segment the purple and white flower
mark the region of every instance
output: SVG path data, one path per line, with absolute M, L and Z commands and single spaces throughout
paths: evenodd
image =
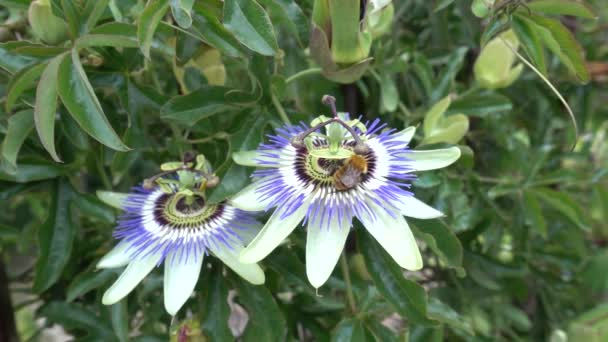
M 234 207 L 225 202 L 213 204 L 207 203 L 203 193 L 197 190 L 198 186 L 192 187 L 194 191 L 182 187 L 177 181 L 148 189 L 137 187 L 129 194 L 100 191 L 97 195 L 105 202 L 126 212 L 119 219 L 114 235 L 120 242 L 98 262 L 97 268 L 111 268 L 126 267 L 118 279 L 104 294 L 102 300 L 103 304 L 110 305 L 119 301 L 126 296 L 156 267 L 164 262 L 164 302 L 166 311 L 174 316 L 191 295 L 197 282 L 204 259 L 210 254 L 220 259 L 226 265 L 246 280 L 254 284 L 262 284 L 265 280 L 264 271 L 256 264 L 244 264 L 238 260 L 240 252 L 261 226 L 249 213 Z
M 276 134 L 269 137 L 269 143 L 260 145 L 256 151 L 236 152 L 232 158 L 239 164 L 258 167 L 253 176 L 254 182 L 231 199 L 230 204 L 243 210 L 258 211 L 276 208 L 262 230 L 241 253 L 240 260 L 246 264 L 260 261 L 279 245 L 301 222 L 307 226 L 306 265 L 308 279 L 315 288 L 322 286 L 332 273 L 344 247 L 353 219 L 357 218 L 402 268 L 416 271 L 424 265 L 414 237 L 403 216 L 425 219 L 441 217 L 442 213 L 418 200 L 410 190 L 411 182 L 415 177 L 415 172 L 443 168 L 455 162 L 460 156 L 460 148 L 454 147 L 432 150 L 410 150 L 408 146 L 415 132 L 414 126 L 398 131 L 388 128 L 377 120 L 365 124 L 337 116 L 332 119 L 321 117 L 308 126 L 303 124 L 277 129 Z M 320 133 L 324 126 L 325 134 Z

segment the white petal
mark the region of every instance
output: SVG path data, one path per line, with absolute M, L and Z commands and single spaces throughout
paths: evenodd
M 263 201 L 259 200 L 260 195 L 257 191 L 257 189 L 263 180 L 260 180 L 248 186 L 232 197 L 229 201 L 231 205 L 237 208 L 248 211 L 261 211 L 266 209 L 270 203 L 270 198 Z
M 420 171 L 437 169 L 445 167 L 453 163 L 458 160 L 461 154 L 459 147 L 450 147 L 450 148 L 431 150 L 411 150 L 404 156 L 412 160 L 408 164 L 416 171 Z
M 370 202 L 369 205 L 371 210 L 376 216 L 372 218 L 366 213 L 359 218 L 369 233 L 373 236 L 401 267 L 410 270 L 418 270 L 422 268 L 422 258 L 415 239 L 403 216 L 399 213 L 395 213 L 395 217 L 390 216 L 385 209 L 378 206 Z
M 315 222 L 310 221 L 308 225 L 306 248 L 306 270 L 309 281 L 316 288 L 321 287 L 331 275 L 337 263 L 346 241 L 350 229 L 351 219 L 343 219 L 340 226 L 337 215 L 334 215 L 330 228 L 324 227 L 320 227 L 319 223 L 320 219 L 316 219 Z
M 209 246 L 215 256 L 222 260 L 222 262 L 246 280 L 253 284 L 258 285 L 265 283 L 265 274 L 259 265 L 255 263 L 248 263 L 246 264 L 239 261 L 239 255 L 243 248 L 241 245 L 234 244 L 232 249 L 229 248 L 219 243 L 218 246 Z
M 112 286 L 105 292 L 102 299 L 102 303 L 105 305 L 110 305 L 116 303 L 129 294 L 140 281 L 147 275 L 148 275 L 161 259 L 162 255 L 161 253 L 156 253 L 142 259 L 138 259 L 131 261 L 127 267 Z
M 232 158 L 234 162 L 240 165 L 246 166 L 259 167 L 268 167 L 268 165 L 263 164 L 258 160 L 261 160 L 262 156 L 258 151 L 253 150 L 251 151 L 238 151 L 233 153 Z
M 129 193 L 123 193 L 107 191 L 97 191 L 96 193 L 99 199 L 105 203 L 109 205 L 118 209 L 123 209 L 123 204 L 125 200 L 129 197 Z
M 178 251 L 173 253 L 169 253 L 165 259 L 164 280 L 164 303 L 166 311 L 171 315 L 174 316 L 188 299 L 194 290 L 196 284 L 199 277 L 203 260 L 203 254 L 196 256 L 190 255 L 188 259 L 180 260 L 181 255 Z
M 241 229 L 235 230 L 235 232 L 239 237 L 245 246 L 247 246 L 259 233 L 263 227 L 261 223 L 256 222 L 255 224 L 247 225 L 246 224 L 246 229 Z
M 100 259 L 96 266 L 98 268 L 103 268 L 101 269 L 110 268 L 115 268 L 122 267 L 128 264 L 130 260 L 130 255 L 127 251 L 131 244 L 123 241 L 117 245 L 110 251 Z
M 289 216 L 283 219 L 281 217 L 283 210 L 280 208 L 274 211 L 273 215 L 269 219 L 258 235 L 254 239 L 241 253 L 239 261 L 246 263 L 254 263 L 260 261 L 274 250 L 296 227 L 301 221 L 305 215 L 308 208 L 308 202 L 305 202 Z
M 440 217 L 445 216 L 441 212 L 432 207 L 417 199 L 413 196 L 401 196 L 397 202 L 391 202 L 396 205 L 403 215 L 410 217 L 421 219 L 431 219 Z
M 412 126 L 410 126 L 395 134 L 397 137 L 407 145 L 409 144 L 415 133 L 416 129 L 416 127 Z

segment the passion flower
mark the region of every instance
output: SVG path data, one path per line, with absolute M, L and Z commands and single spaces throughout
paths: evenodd
M 325 96 L 325 102 L 333 106 L 334 118 L 320 117 L 309 126 L 304 124 L 278 129 L 276 135 L 270 136 L 270 142 L 259 146 L 258 150 L 238 153 L 232 156 L 237 163 L 261 168 L 253 173 L 254 183 L 230 200 L 231 205 L 244 210 L 255 211 L 276 208 L 268 221 L 257 236 L 241 253 L 240 260 L 246 263 L 255 263 L 267 256 L 302 222 L 307 225 L 306 262 L 307 276 L 312 285 L 318 289 L 329 278 L 343 249 L 353 218 L 357 218 L 402 268 L 417 270 L 422 267 L 422 259 L 414 237 L 403 216 L 427 219 L 441 217 L 442 213 L 418 200 L 409 189 L 415 172 L 440 168 L 450 165 L 460 157 L 460 150 L 456 147 L 419 151 L 407 149 L 416 128 L 410 127 L 402 131 L 388 128 L 378 120 L 364 123 L 336 113 L 333 98 Z
M 174 316 L 191 295 L 198 280 L 204 258 L 209 255 L 213 255 L 246 280 L 254 284 L 263 284 L 265 279 L 262 269 L 256 264 L 244 264 L 238 260 L 239 254 L 251 235 L 260 229 L 260 225 L 249 213 L 236 208 L 225 202 L 209 203 L 205 195 L 205 189 L 217 185 L 219 179 L 212 175 L 203 158 L 199 156 L 197 166 L 193 168 L 192 163 L 185 163 L 174 169 L 147 180 L 128 194 L 100 191 L 97 195 L 105 202 L 121 209 L 125 212 L 119 219 L 114 235 L 121 242 L 98 262 L 97 268 L 116 268 L 126 266 L 125 270 L 112 286 L 104 293 L 102 300 L 103 304 L 110 305 L 117 302 L 129 294 L 139 282 L 157 266 L 164 262 L 164 304 L 168 313 Z M 168 168 L 176 167 L 173 162 Z

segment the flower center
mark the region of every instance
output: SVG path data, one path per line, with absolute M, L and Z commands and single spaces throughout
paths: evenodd
M 327 147 L 317 147 L 313 152 L 308 151 L 302 152 L 301 158 L 302 162 L 302 170 L 306 177 L 305 178 L 321 186 L 332 186 L 337 190 L 341 191 L 348 190 L 355 187 L 366 178 L 368 171 L 368 159 L 372 157 L 369 153 L 365 156 L 354 154 L 344 158 L 327 158 L 319 157 Z M 350 151 L 352 146 L 342 146 L 346 151 Z
M 221 214 L 223 208 L 223 204 L 207 204 L 203 196 L 196 194 L 190 195 L 186 195 L 178 193 L 173 193 L 169 194 L 163 194 L 157 198 L 155 205 L 154 218 L 159 225 L 167 226 L 172 229 L 178 229 L 200 227 L 206 222 Z

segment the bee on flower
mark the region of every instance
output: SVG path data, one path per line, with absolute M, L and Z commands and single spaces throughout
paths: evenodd
M 415 132 L 414 126 L 401 131 L 388 128 L 378 120 L 366 123 L 349 119 L 347 115 L 336 113 L 334 97 L 325 96 L 323 102 L 331 106 L 334 117 L 318 117 L 310 126 L 303 124 L 281 128 L 256 150 L 235 153 L 232 158 L 239 164 L 258 167 L 253 176 L 254 182 L 231 199 L 230 204 L 245 211 L 275 210 L 260 232 L 240 254 L 240 261 L 244 263 L 256 263 L 268 255 L 301 223 L 307 227 L 306 255 L 306 268 L 308 279 L 315 288 L 322 286 L 332 273 L 343 249 L 354 218 L 360 221 L 367 230 L 383 247 L 401 267 L 410 270 L 422 269 L 422 258 L 411 230 L 403 216 L 425 219 L 441 217 L 442 213 L 415 198 L 409 189 L 416 172 L 441 168 L 450 165 L 460 157 L 460 150 L 456 147 L 431 150 L 411 150 L 407 148 Z
M 103 201 L 126 212 L 119 219 L 114 235 L 120 242 L 98 262 L 97 268 L 113 268 L 126 267 L 118 279 L 103 295 L 102 302 L 107 305 L 114 304 L 126 296 L 156 267 L 164 262 L 164 302 L 166 310 L 170 315 L 175 315 L 191 295 L 199 278 L 203 260 L 210 255 L 218 258 L 227 266 L 246 280 L 254 284 L 262 284 L 266 280 L 263 271 L 257 264 L 244 264 L 237 259 L 247 240 L 261 227 L 252 215 L 225 202 L 208 203 L 204 190 L 217 186 L 219 182 L 203 156 L 199 155 L 195 161 L 188 157 L 182 162 L 162 164 L 163 172 L 144 181 L 143 185 L 135 188 L 128 194 L 101 191 L 97 194 Z

